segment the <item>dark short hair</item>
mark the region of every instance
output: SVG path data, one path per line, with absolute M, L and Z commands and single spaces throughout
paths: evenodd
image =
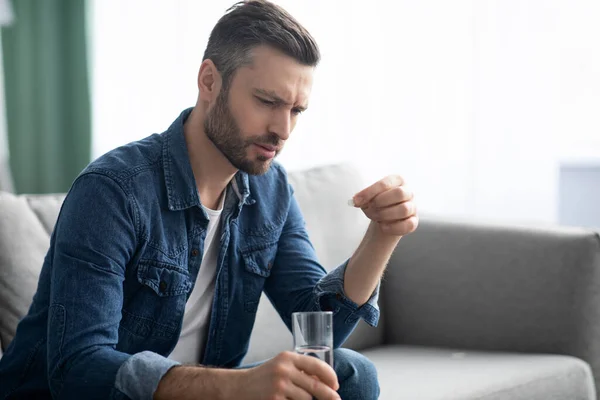
M 228 87 L 235 71 L 240 67 L 252 63 L 252 49 L 261 45 L 266 45 L 274 48 L 291 57 L 303 65 L 316 66 L 320 59 L 320 53 L 316 41 L 304 27 L 286 11 L 281 7 L 265 0 L 251 0 L 238 2 L 227 10 L 226 14 L 220 19 L 211 32 L 203 60 L 211 59 L 221 74 L 224 88 Z

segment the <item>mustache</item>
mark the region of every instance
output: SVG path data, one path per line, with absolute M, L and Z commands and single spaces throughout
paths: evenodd
M 271 133 L 269 134 L 268 134 L 257 136 L 248 141 L 250 142 L 248 143 L 255 143 L 269 145 L 279 148 L 283 146 L 284 141 L 279 138 L 276 134 L 272 133 Z

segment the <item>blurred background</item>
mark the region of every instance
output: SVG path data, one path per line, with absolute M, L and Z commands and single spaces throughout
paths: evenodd
M 279 160 L 289 171 L 345 161 L 355 164 L 371 182 L 393 172 L 403 175 L 417 195 L 421 213 L 511 222 L 600 227 L 600 2 L 596 0 L 344 0 L 276 0 L 309 29 L 321 47 L 322 60 L 315 77 L 309 112 L 304 113 Z M 113 148 L 166 129 L 184 108 L 194 105 L 197 96 L 196 77 L 210 30 L 234 0 L 0 0 L 2 55 L 0 89 L 0 189 L 24 193 L 64 192 L 88 162 Z

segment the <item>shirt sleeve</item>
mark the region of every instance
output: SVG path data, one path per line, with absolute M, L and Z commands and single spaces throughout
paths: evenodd
M 265 292 L 287 326 L 291 331 L 291 313 L 301 311 L 333 311 L 334 339 L 335 348 L 341 346 L 357 325 L 359 319 L 363 319 L 372 326 L 376 326 L 379 318 L 379 308 L 377 304 L 379 292 L 379 285 L 365 304 L 359 305 L 347 297 L 344 291 L 344 275 L 348 261 L 328 273 L 318 261 L 315 250 L 309 238 L 301 211 L 290 186 L 290 199 L 286 221 L 279 239 L 277 252 L 271 274 L 265 284 Z
M 148 352 L 132 355 L 116 350 L 123 300 L 123 285 L 126 266 L 136 250 L 136 229 L 137 217 L 135 205 L 121 185 L 106 175 L 88 172 L 80 176 L 73 185 L 63 204 L 52 238 L 48 255 L 50 264 L 50 292 L 48 324 L 47 361 L 49 386 L 53 397 L 64 399 L 130 399 L 151 398 L 162 376 L 176 363 L 155 353 Z
M 325 310 L 342 311 L 345 316 L 345 322 L 350 323 L 354 323 L 361 319 L 371 326 L 377 326 L 380 313 L 378 303 L 380 284 L 378 284 L 376 288 L 366 303 L 360 306 L 347 297 L 344 291 L 344 277 L 348 261 L 347 259 L 343 264 L 338 267 L 322 278 L 318 283 L 315 290 L 320 304 L 320 308 Z

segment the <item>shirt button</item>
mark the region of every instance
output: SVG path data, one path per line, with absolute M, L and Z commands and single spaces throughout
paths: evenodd
M 268 270 L 271 270 L 273 265 L 270 261 L 267 266 Z
M 336 293 L 336 294 L 335 296 L 337 300 L 342 300 L 342 295 L 340 293 Z
M 199 252 L 198 249 L 194 249 L 191 251 L 191 255 L 194 257 L 198 256 Z
M 161 292 L 165 292 L 167 288 L 167 285 L 165 281 L 160 281 L 159 288 Z

